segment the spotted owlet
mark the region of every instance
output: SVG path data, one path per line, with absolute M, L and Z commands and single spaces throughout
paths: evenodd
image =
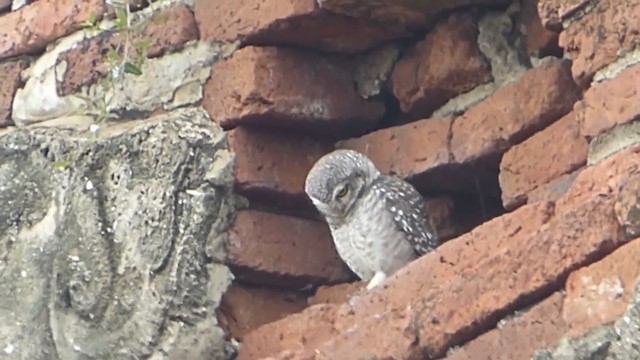
M 353 150 L 336 150 L 320 158 L 308 173 L 305 183 L 305 191 L 315 206 L 325 219 L 329 226 L 338 253 L 350 269 L 363 280 L 368 282 L 367 291 L 379 285 L 390 275 L 419 256 L 432 250 L 439 244 L 437 234 L 431 221 L 426 214 L 425 201 L 413 186 L 397 177 L 382 174 L 366 156 Z

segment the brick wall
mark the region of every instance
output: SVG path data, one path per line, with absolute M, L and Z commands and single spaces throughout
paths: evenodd
M 83 110 L 85 97 L 112 99 L 106 109 L 111 121 L 126 121 L 183 106 L 202 106 L 227 133 L 228 145 L 235 154 L 235 192 L 247 199 L 247 207 L 237 212 L 229 237 L 226 261 L 237 277 L 217 314 L 231 336 L 242 342 L 238 358 L 321 359 L 391 358 L 528 359 L 537 349 L 552 348 L 563 336 L 577 337 L 620 318 L 632 301 L 636 278 L 640 275 L 637 207 L 639 163 L 640 59 L 640 0 L 625 1 L 473 0 L 413 4 L 397 0 L 354 2 L 339 0 L 216 0 L 132 2 L 130 18 L 139 25 L 127 38 L 112 28 L 117 15 L 105 0 L 0 1 L 0 128 L 74 121 L 78 116 L 95 120 L 96 115 Z M 347 293 L 360 286 L 337 256 L 327 228 L 303 193 L 304 178 L 315 161 L 333 148 L 352 148 L 367 154 L 382 171 L 406 178 L 426 197 L 446 241 L 438 250 L 415 261 L 390 279 L 384 287 L 362 297 L 356 306 L 344 302 Z M 139 77 L 128 77 L 119 84 L 101 87 L 110 70 L 104 56 L 112 48 L 123 49 L 136 40 L 145 40 L 148 47 Z M 80 26 L 94 20 L 103 27 L 83 30 Z

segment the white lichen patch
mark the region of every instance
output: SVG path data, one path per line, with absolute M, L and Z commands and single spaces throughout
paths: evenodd
M 24 87 L 17 90 L 12 106 L 12 114 L 14 122 L 18 125 L 25 126 L 37 122 L 74 114 L 75 110 L 81 106 L 83 102 L 78 99 L 58 96 L 56 88 L 56 63 L 60 54 L 72 48 L 87 37 L 87 33 L 82 30 L 62 39 L 53 47 L 34 62 L 32 66 L 23 72 Z

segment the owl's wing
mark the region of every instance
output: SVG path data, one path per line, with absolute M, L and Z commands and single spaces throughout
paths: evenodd
M 438 237 L 435 229 L 426 211 L 426 205 L 425 201 L 418 191 L 410 184 L 394 176 L 388 176 L 384 175 L 378 179 L 384 184 L 380 184 L 385 189 L 384 194 L 387 209 L 393 214 L 393 222 L 398 229 L 406 234 L 414 249 L 420 255 L 424 254 L 433 250 L 439 245 Z

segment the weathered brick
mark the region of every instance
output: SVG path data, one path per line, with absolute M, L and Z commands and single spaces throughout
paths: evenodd
M 290 288 L 301 288 L 309 284 L 321 284 L 343 282 L 353 277 L 337 255 L 327 224 L 320 222 L 254 210 L 242 210 L 237 212 L 229 237 L 227 262 L 238 279 L 248 282 Z
M 339 305 L 324 303 L 311 306 L 300 313 L 294 314 L 281 320 L 264 325 L 246 335 L 238 353 L 237 360 L 245 360 L 262 359 L 278 355 L 281 351 L 283 356 L 282 360 L 286 359 L 307 360 L 300 355 L 287 358 L 286 353 L 295 353 L 302 350 L 306 347 L 317 347 L 329 338 L 337 334 L 334 323 L 339 316 Z
M 635 292 L 636 279 L 640 276 L 640 239 L 635 239 L 601 260 L 591 265 L 575 271 L 568 277 L 566 284 L 566 295 L 563 307 L 563 317 L 569 325 L 568 336 L 579 336 L 594 328 L 612 323 L 622 316 L 627 308 Z
M 569 173 L 586 164 L 588 149 L 588 141 L 580 134 L 580 125 L 574 112 L 571 112 L 556 122 L 519 144 L 514 146 L 505 153 L 500 164 L 499 180 L 502 191 L 502 197 L 505 208 L 511 209 L 526 202 L 528 192 L 562 175 Z
M 568 325 L 562 316 L 563 294 L 556 292 L 528 310 L 501 321 L 498 327 L 467 343 L 462 347 L 453 351 L 445 360 L 529 360 L 535 350 L 553 345 L 557 340 L 563 336 L 568 329 Z
M 595 2 L 582 1 L 582 9 L 587 13 L 572 21 L 562 32 L 559 39 L 560 46 L 570 55 L 573 61 L 572 72 L 574 77 L 579 84 L 584 87 L 588 86 L 593 76 L 596 72 L 614 61 L 622 54 L 633 49 L 640 44 L 640 0 L 619 1 L 615 0 L 604 0 Z
M 344 58 L 333 55 L 322 55 L 294 48 L 256 47 L 247 47 L 235 52 L 231 57 L 217 62 L 213 65 L 211 77 L 205 85 L 203 105 L 213 119 L 226 129 L 245 124 L 259 124 L 264 127 L 272 126 L 294 128 L 298 130 L 336 137 L 349 135 L 371 129 L 384 114 L 385 108 L 381 101 L 366 101 L 356 93 L 353 85 L 352 64 Z
M 179 49 L 186 43 L 199 38 L 199 33 L 196 24 L 194 15 L 189 7 L 184 4 L 178 3 L 168 8 L 163 9 L 152 15 L 150 19 L 146 21 L 142 30 L 134 34 L 131 40 L 133 43 L 141 41 L 149 41 L 149 47 L 147 55 L 150 58 L 159 57 L 167 53 L 175 51 Z
M 612 128 L 617 125 L 627 123 L 636 119 L 640 114 L 640 104 L 637 99 L 640 95 L 640 65 L 634 65 L 622 71 L 614 78 L 594 84 L 585 92 L 583 100 L 577 103 L 576 110 L 581 122 L 581 131 L 585 136 L 594 137 Z
M 554 202 L 558 200 L 569 190 L 578 174 L 581 172 L 582 168 L 568 174 L 562 175 L 530 191 L 527 195 L 527 203 L 531 203 L 541 201 L 552 201 Z
M 509 4 L 509 0 L 452 0 L 444 2 L 436 1 L 430 1 L 408 2 L 404 0 L 387 0 L 365 1 L 341 0 L 318 0 L 320 7 L 330 11 L 347 15 L 351 17 L 369 19 L 384 23 L 388 23 L 403 27 L 414 29 L 425 29 L 431 27 L 434 22 L 456 9 L 464 7 L 478 5 L 497 6 Z
M 490 64 L 480 50 L 477 41 L 479 31 L 476 21 L 472 16 L 464 14 L 456 14 L 439 23 L 435 28 L 426 35 L 425 39 L 417 44 L 405 54 L 401 60 L 396 63 L 391 76 L 390 85 L 400 104 L 401 110 L 413 119 L 429 116 L 432 112 L 444 104 L 450 99 L 477 86 L 493 80 Z
M 21 72 L 28 66 L 28 62 L 25 60 L 16 60 L 12 61 L 8 61 L 0 64 L 0 127 L 3 127 L 14 124 L 11 118 L 12 105 L 14 96 L 21 83 Z
M 316 140 L 308 136 L 293 136 L 276 131 L 241 126 L 229 131 L 228 135 L 229 145 L 236 155 L 235 166 L 236 191 L 251 201 L 257 201 L 279 207 L 305 207 L 311 209 L 313 206 L 304 191 L 304 184 L 308 172 L 317 160 L 332 149 L 332 144 Z
M 620 191 L 624 184 L 628 182 L 631 175 L 640 173 L 640 146 L 636 145 L 628 148 L 612 156 L 593 166 L 589 166 L 583 169 L 576 177 L 572 185 L 561 199 L 556 202 L 556 207 L 562 211 L 569 209 L 591 197 L 595 194 L 602 194 L 604 195 Z
M 348 301 L 350 295 L 355 294 L 357 291 L 366 286 L 366 282 L 360 281 L 339 284 L 335 285 L 320 286 L 314 295 L 308 299 L 309 305 L 313 305 L 323 303 L 339 304 Z
M 562 22 L 566 20 L 581 9 L 588 5 L 589 0 L 545 0 L 541 1 L 538 1 L 538 11 L 544 27 L 560 30 L 562 29 Z
M 620 203 L 621 185 L 638 177 L 640 156 L 638 149 L 629 149 L 581 172 L 571 188 L 556 205 L 545 203 L 530 204 L 480 226 L 470 233 L 448 242 L 399 271 L 379 288 L 360 297 L 355 305 L 347 304 L 325 308 L 312 307 L 291 318 L 286 318 L 251 332 L 251 339 L 261 339 L 255 343 L 247 337 L 240 351 L 239 359 L 248 359 L 247 354 L 266 356 L 279 354 L 285 359 L 285 351 L 295 354 L 295 359 L 320 358 L 356 358 L 365 357 L 418 359 L 443 356 L 450 347 L 462 344 L 519 307 L 559 290 L 562 283 L 571 272 L 611 253 L 628 240 L 618 220 L 617 208 Z M 305 346 L 305 339 L 313 338 L 312 345 Z M 325 329 L 321 332 L 314 332 L 313 327 Z M 293 327 L 297 332 L 283 334 Z
M 147 58 L 153 58 L 178 49 L 187 42 L 198 38 L 198 33 L 192 12 L 186 5 L 178 4 L 166 9 L 161 10 L 143 23 L 141 30 L 134 32 L 129 42 L 128 54 L 132 57 L 140 50 L 134 46 L 138 43 L 148 45 Z M 104 33 L 104 34 L 82 41 L 71 49 L 60 54 L 58 62 L 66 64 L 62 79 L 57 84 L 57 90 L 60 95 L 67 95 L 75 92 L 82 86 L 93 83 L 97 80 L 106 76 L 108 69 L 104 56 L 110 48 L 119 48 L 124 51 L 125 40 L 122 34 Z
M 452 121 L 451 117 L 437 118 L 425 119 L 399 126 L 378 130 L 358 138 L 353 138 L 339 142 L 336 147 L 356 150 L 368 156 L 382 172 L 395 174 L 400 177 L 405 178 L 420 175 L 437 168 L 449 165 L 451 161 L 448 150 L 449 135 Z
M 544 62 L 540 67 L 530 69 L 518 79 L 503 86 L 484 101 L 468 110 L 464 115 L 455 119 L 452 128 L 451 151 L 457 162 L 462 163 L 493 155 L 500 155 L 511 146 L 518 143 L 544 128 L 569 112 L 579 97 L 578 89 L 571 77 L 570 62 L 562 60 Z
M 91 13 L 95 12 L 97 18 L 101 19 L 106 9 L 105 0 L 41 0 L 13 12 L 3 15 L 0 20 L 0 60 L 8 57 L 41 51 L 50 43 L 59 38 L 65 36 L 78 29 L 79 24 L 88 19 Z
M 289 45 L 310 47 L 333 51 L 358 52 L 373 48 L 390 40 L 409 36 L 408 32 L 401 27 L 373 23 L 369 21 L 330 13 L 319 8 L 315 0 L 197 0 L 195 6 L 196 19 L 203 38 L 207 40 L 228 42 L 239 41 L 243 45 Z
M 233 284 L 223 295 L 220 306 L 217 310 L 217 316 L 221 324 L 228 332 L 231 337 L 241 341 L 246 333 L 260 326 L 283 318 L 286 316 L 296 313 L 307 307 L 307 303 L 304 297 L 296 293 L 256 287 L 249 287 L 237 284 Z

